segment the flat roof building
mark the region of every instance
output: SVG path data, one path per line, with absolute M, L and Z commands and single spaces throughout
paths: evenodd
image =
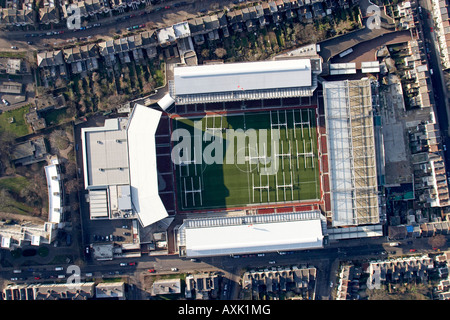
M 130 218 L 137 217 L 144 228 L 168 216 L 167 212 L 159 196 L 158 185 L 158 175 L 156 161 L 156 146 L 155 135 L 161 116 L 161 112 L 141 105 L 136 105 L 129 118 L 106 119 L 103 127 L 87 128 L 82 128 L 82 141 L 85 188 L 89 190 L 90 219 L 105 219 Z
M 325 223 L 319 211 L 307 211 L 282 214 L 272 214 L 190 219 L 185 219 L 183 223 L 178 230 L 178 242 L 180 254 L 189 257 L 196 257 L 243 254 L 292 250 L 323 248 L 323 228 Z
M 209 65 L 174 67 L 174 80 L 169 82 L 170 94 L 178 104 L 228 101 L 253 100 L 287 97 L 312 96 L 317 84 L 317 79 L 312 69 L 310 59 L 290 59 L 286 60 L 279 60 Z

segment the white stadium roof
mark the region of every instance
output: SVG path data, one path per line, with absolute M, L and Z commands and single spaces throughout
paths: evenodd
M 155 135 L 160 119 L 162 112 L 137 104 L 134 108 L 128 124 L 128 149 L 130 168 L 131 201 L 142 225 L 145 227 L 154 223 L 168 216 L 166 209 L 159 196 L 158 189 L 158 176 L 156 158 L 156 148 Z
M 253 216 L 208 218 L 200 219 L 186 219 L 180 229 L 180 245 L 185 245 L 186 256 L 193 257 L 237 254 L 294 250 L 317 248 L 321 248 L 323 244 L 322 222 L 320 212 L 316 211 L 309 212 L 282 214 L 273 214 Z
M 311 63 L 309 59 L 297 59 L 295 60 L 281 60 L 271 61 L 235 63 L 225 64 L 177 67 L 174 68 L 175 95 L 214 93 L 236 91 L 259 90 L 281 88 L 308 87 L 312 85 Z

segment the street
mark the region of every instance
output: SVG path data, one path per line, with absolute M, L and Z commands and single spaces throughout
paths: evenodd
M 419 3 L 423 9 L 422 8 L 421 20 L 423 36 L 425 43 L 428 58 L 429 68 L 434 70 L 433 74 L 430 76 L 432 81 L 433 89 L 435 96 L 435 108 L 437 112 L 437 117 L 443 139 L 443 144 L 450 146 L 449 127 L 449 118 L 448 116 L 450 113 L 447 93 L 444 87 L 445 85 L 443 77 L 442 68 L 439 59 L 440 55 L 437 46 L 437 40 L 434 33 L 430 28 L 435 26 L 434 25 L 431 14 L 431 5 L 430 0 L 419 0 Z M 450 151 L 444 150 L 446 166 L 446 168 L 449 168 L 450 163 L 449 159 Z M 430 18 L 428 18 L 428 13 L 430 13 Z
M 255 255 L 249 255 L 236 258 L 225 256 L 202 258 L 195 262 L 188 258 L 182 258 L 177 255 L 159 256 L 144 256 L 134 259 L 116 259 L 112 261 L 89 261 L 80 266 L 82 281 L 97 278 L 107 278 L 128 277 L 134 285 L 139 297 L 145 297 L 147 293 L 142 289 L 142 281 L 144 276 L 159 274 L 171 274 L 199 272 L 219 272 L 230 281 L 231 289 L 226 299 L 238 299 L 239 279 L 244 271 L 276 268 L 282 266 L 311 266 L 316 267 L 318 272 L 316 290 L 316 299 L 330 299 L 331 291 L 330 282 L 336 283 L 337 269 L 341 261 L 356 261 L 383 260 L 387 258 L 410 255 L 421 255 L 427 253 L 437 253 L 428 242 L 428 238 L 420 238 L 401 241 L 399 246 L 390 247 L 385 238 L 365 239 L 345 240 L 331 244 L 322 249 L 289 252 L 283 255 L 276 253 L 267 253 L 262 257 Z M 4 283 L 29 283 L 54 281 L 61 283 L 65 283 L 70 275 L 66 273 L 69 263 L 59 265 L 38 265 L 34 266 L 1 268 L 0 276 L 5 279 Z M 446 251 L 448 245 L 440 249 Z M 136 265 L 128 265 L 134 261 Z M 176 272 L 170 270 L 177 267 Z M 276 261 L 270 265 L 269 261 Z M 123 262 L 127 266 L 120 266 Z M 149 273 L 148 269 L 155 269 Z M 19 269 L 20 273 L 13 272 Z

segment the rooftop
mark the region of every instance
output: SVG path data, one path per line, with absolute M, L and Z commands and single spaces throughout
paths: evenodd
M 87 128 L 82 128 L 83 154 L 85 185 L 86 188 L 101 187 L 117 184 L 129 184 L 129 171 L 126 126 L 129 119 L 123 118 L 117 118 L 115 119 L 106 119 L 103 127 Z

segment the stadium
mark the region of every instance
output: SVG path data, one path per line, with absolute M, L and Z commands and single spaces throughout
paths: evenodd
M 136 104 L 125 124 L 114 124 L 119 120 L 109 119 L 103 128 L 86 130 L 82 133 L 86 189 L 101 200 L 90 202 L 91 218 L 111 217 L 112 206 L 139 220 L 142 229 L 148 228 L 155 224 L 166 223 L 169 236 L 173 236 L 170 252 L 189 257 L 247 254 L 265 252 L 321 248 L 327 240 L 380 235 L 378 209 L 375 146 L 371 113 L 370 80 L 317 81 L 322 67 L 321 58 L 317 55 L 299 58 L 289 57 L 267 61 L 175 67 L 173 80 L 169 80 L 169 92 L 158 102 L 149 106 Z M 105 141 L 97 140 L 89 136 L 100 132 Z M 129 196 L 129 202 L 123 200 L 124 194 Z

